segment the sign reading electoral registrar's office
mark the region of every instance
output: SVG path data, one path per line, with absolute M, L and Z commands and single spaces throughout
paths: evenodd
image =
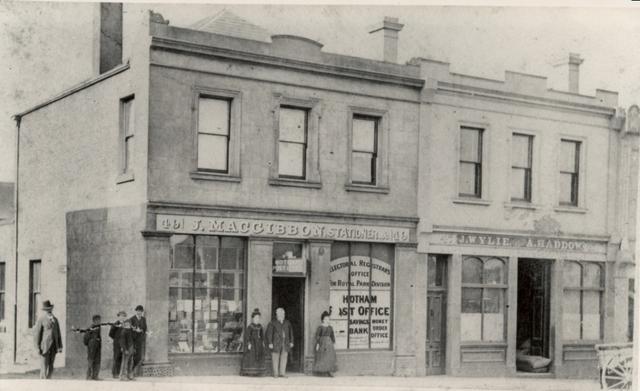
M 279 221 L 251 219 L 169 215 L 161 215 L 156 216 L 156 231 L 177 233 L 194 234 L 230 235 L 285 238 L 298 239 L 315 239 L 359 241 L 397 243 L 405 243 L 410 241 L 410 232 L 408 228 L 321 223 L 309 222 Z

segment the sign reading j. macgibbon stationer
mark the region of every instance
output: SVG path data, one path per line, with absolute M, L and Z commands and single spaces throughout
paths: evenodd
M 281 237 L 295 239 L 315 239 L 361 241 L 369 241 L 393 243 L 410 242 L 410 230 L 406 228 L 362 225 L 283 221 L 231 218 L 167 215 L 156 215 L 156 227 L 157 231 L 190 234 L 230 235 L 272 237 Z

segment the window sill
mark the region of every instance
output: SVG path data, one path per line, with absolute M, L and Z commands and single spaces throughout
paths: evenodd
M 116 184 L 118 184 L 130 182 L 134 180 L 134 176 L 133 172 L 126 172 L 118 175 L 116 179 Z
M 589 209 L 572 206 L 558 206 L 554 207 L 554 212 L 564 213 L 585 214 L 589 211 L 587 210 Z
M 351 183 L 345 185 L 345 191 L 358 192 L 378 193 L 381 194 L 388 194 L 390 191 L 389 187 L 385 187 L 372 185 L 356 184 Z
M 472 205 L 485 206 L 489 206 L 492 202 L 492 201 L 484 199 L 466 198 L 454 198 L 453 201 L 454 204 L 465 204 Z
M 211 172 L 199 171 L 195 171 L 190 173 L 191 179 L 198 180 L 222 181 L 227 182 L 241 182 L 241 177 L 237 176 L 232 176 L 227 174 L 223 174 Z
M 304 180 L 289 179 L 283 178 L 270 178 L 268 183 L 273 186 L 284 186 L 305 188 L 309 188 L 320 189 L 323 185 L 319 182 L 312 182 Z
M 505 202 L 504 204 L 505 208 L 518 209 L 523 209 L 536 210 L 540 208 L 541 206 L 539 205 L 524 201 L 512 201 L 510 202 Z
M 461 342 L 460 345 L 461 348 L 505 348 L 509 345 L 505 342 Z

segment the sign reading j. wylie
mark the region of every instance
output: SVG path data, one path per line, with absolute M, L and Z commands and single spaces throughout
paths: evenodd
M 297 239 L 315 239 L 361 241 L 401 243 L 410 241 L 410 232 L 408 228 L 354 225 L 304 222 L 277 221 L 249 219 L 188 216 L 168 215 L 156 215 L 156 230 L 166 232 L 198 234 L 210 234 L 273 237 L 279 237 Z

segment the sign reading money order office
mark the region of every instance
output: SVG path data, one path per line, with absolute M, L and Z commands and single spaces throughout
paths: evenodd
M 322 223 L 279 221 L 248 219 L 189 216 L 165 215 L 156 216 L 156 230 L 164 232 L 191 234 L 231 235 L 266 237 L 275 237 L 295 239 L 313 239 L 400 243 L 410 242 L 410 230 L 406 228 Z

